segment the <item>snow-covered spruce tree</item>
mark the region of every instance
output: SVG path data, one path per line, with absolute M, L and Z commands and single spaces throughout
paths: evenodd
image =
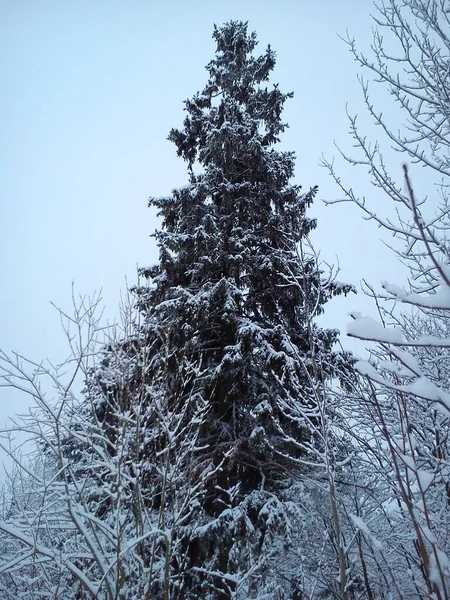
M 252 55 L 258 41 L 243 22 L 230 22 L 214 31 L 217 53 L 207 67 L 209 78 L 204 90 L 185 102 L 187 113 L 182 130 L 172 130 L 169 137 L 188 166 L 189 184 L 166 198 L 150 199 L 164 221 L 157 235 L 161 260 L 155 268 L 141 270 L 154 286 L 135 290 L 150 336 L 154 336 L 152 366 L 153 379 L 159 381 L 169 412 L 182 410 L 183 419 L 190 419 L 190 405 L 203 407 L 204 416 L 186 477 L 204 487 L 195 525 L 175 535 L 185 537 L 185 553 L 182 563 L 174 557 L 170 565 L 173 575 L 171 598 L 255 598 L 291 586 L 287 597 L 292 597 L 294 584 L 278 581 L 264 569 L 269 555 L 287 551 L 290 524 L 285 493 L 294 478 L 298 478 L 315 442 L 312 432 L 318 421 L 317 389 L 336 373 L 339 357 L 333 353 L 336 331 L 320 329 L 311 322 L 331 295 L 350 289 L 341 285 L 321 286 L 321 273 L 314 258 L 299 261 L 297 248 L 316 224 L 304 214 L 316 194 L 316 187 L 304 195 L 298 186 L 290 183 L 294 170 L 294 153 L 274 149 L 286 125 L 281 118 L 284 103 L 291 95 L 266 86 L 276 58 L 270 47 L 259 58 Z

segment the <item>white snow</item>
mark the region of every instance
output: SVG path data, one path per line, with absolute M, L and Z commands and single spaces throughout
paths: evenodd
M 390 343 L 400 345 L 406 344 L 404 338 L 400 330 L 393 328 L 387 329 L 378 322 L 371 318 L 362 316 L 361 313 L 351 313 L 350 315 L 354 320 L 347 325 L 347 333 L 349 336 L 358 338 L 363 340 L 376 341 L 382 343 Z
M 369 538 L 370 538 L 372 542 L 377 549 L 382 549 L 382 543 L 378 539 L 373 536 L 364 520 L 358 516 L 354 514 L 350 513 L 349 516 L 352 521 L 357 529 L 358 529 L 363 533 Z
M 446 310 L 450 310 L 450 289 L 447 284 L 443 282 L 437 289 L 435 293 L 408 293 L 397 286 L 384 282 L 382 284 L 383 288 L 397 300 L 401 302 L 419 307 Z
M 428 471 L 422 470 L 418 469 L 420 470 L 417 470 L 417 476 L 419 483 L 421 487 L 424 492 L 429 488 L 434 478 L 434 473 Z

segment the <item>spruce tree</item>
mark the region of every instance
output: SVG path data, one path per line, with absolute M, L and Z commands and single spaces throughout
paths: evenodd
M 316 504 L 325 504 L 323 493 L 298 496 L 299 484 L 314 477 L 312 467 L 321 451 L 320 432 L 326 381 L 338 375 L 342 360 L 333 350 L 337 331 L 320 329 L 313 321 L 331 295 L 350 290 L 347 285 L 324 283 L 314 255 L 300 252 L 316 222 L 305 215 L 316 193 L 316 187 L 305 193 L 290 182 L 294 172 L 294 155 L 275 146 L 287 126 L 282 119 L 283 103 L 292 96 L 267 83 L 276 61 L 270 46 L 261 56 L 253 56 L 258 41 L 243 22 L 230 22 L 213 31 L 218 51 L 207 67 L 208 81 L 203 91 L 187 101 L 184 127 L 169 134 L 188 169 L 188 185 L 166 198 L 150 200 L 162 218 L 162 229 L 155 234 L 161 251 L 158 266 L 140 271 L 150 284 L 135 288 L 137 311 L 127 310 L 123 333 L 112 335 L 88 375 L 82 403 L 77 402 L 51 370 L 47 371 L 62 397 L 56 411 L 36 384 L 36 371 L 28 379 L 33 397 L 37 393 L 38 409 L 24 419 L 24 431 L 34 432 L 43 449 L 39 469 L 46 475 L 32 489 L 33 502 L 17 487 L 14 498 L 19 500 L 0 523 L 0 545 L 7 556 L 1 565 L 0 589 L 9 596 L 42 594 L 65 599 L 146 600 L 298 600 L 327 573 L 336 581 L 334 564 L 326 571 L 324 562 L 335 546 L 321 547 L 328 511 L 319 509 L 320 535 L 311 519 L 301 522 L 299 503 L 312 513 Z M 79 343 L 76 372 L 97 345 L 97 320 L 83 299 L 70 322 L 87 328 L 89 344 Z M 16 376 L 20 391 L 27 380 L 21 363 L 7 362 L 6 381 Z M 320 561 L 314 552 L 320 539 Z
M 318 328 L 312 321 L 332 294 L 349 291 L 346 285 L 322 286 L 321 273 L 314 257 L 299 260 L 298 248 L 317 223 L 305 215 L 318 189 L 302 193 L 300 186 L 290 183 L 294 170 L 294 154 L 275 147 L 287 125 L 282 120 L 283 103 L 293 95 L 266 84 L 275 65 L 275 54 L 269 46 L 262 56 L 253 56 L 257 43 L 256 35 L 247 31 L 247 23 L 233 21 L 213 30 L 217 48 L 215 57 L 207 66 L 208 80 L 204 90 L 185 102 L 186 117 L 182 129 L 171 130 L 169 137 L 187 164 L 189 184 L 166 198 L 150 199 L 162 218 L 162 229 L 155 234 L 161 254 L 158 266 L 141 271 L 153 284 L 136 290 L 152 346 L 151 375 L 170 414 L 178 412 L 187 421 L 201 412 L 200 430 L 185 474 L 192 484 L 203 486 L 195 523 L 183 531 L 184 561 L 172 561 L 179 598 L 232 598 L 238 593 L 240 580 L 248 578 L 242 598 L 252 598 L 275 589 L 264 574 L 264 553 L 282 552 L 290 524 L 284 497 L 294 478 L 298 477 L 315 441 L 312 433 L 318 420 L 317 389 L 336 373 L 338 358 L 333 351 L 337 332 Z M 163 437 L 158 440 L 159 449 L 169 442 Z

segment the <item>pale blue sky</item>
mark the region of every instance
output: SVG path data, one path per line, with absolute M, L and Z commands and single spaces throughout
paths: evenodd
M 294 99 L 287 103 L 285 116 L 291 127 L 282 139 L 285 147 L 297 153 L 296 181 L 306 188 L 319 184 L 319 198 L 333 199 L 337 192 L 327 172 L 318 166 L 321 154 L 334 156 L 333 140 L 349 150 L 351 146 L 344 107 L 347 101 L 354 110 L 363 112 L 355 62 L 338 36 L 350 28 L 364 49 L 370 41 L 372 1 L 366 0 L 291 0 L 269 1 L 85 0 L 12 0 L 0 2 L 0 209 L 0 348 L 20 351 L 37 359 L 49 355 L 56 363 L 65 356 L 57 317 L 49 301 L 68 308 L 73 279 L 77 290 L 86 294 L 103 287 L 108 314 L 114 316 L 125 276 L 133 283 L 137 265 L 146 266 L 157 260 L 154 242 L 148 237 L 158 225 L 154 213 L 147 208 L 147 197 L 164 195 L 187 182 L 185 167 L 166 138 L 171 127 L 182 125 L 183 100 L 202 88 L 206 80 L 205 66 L 213 56 L 212 26 L 233 19 L 249 20 L 249 27 L 258 33 L 261 52 L 269 42 L 278 54 L 274 77 L 283 91 L 295 91 Z M 325 259 L 333 262 L 338 254 L 344 279 L 357 284 L 364 276 L 376 285 L 395 271 L 395 261 L 378 240 L 379 231 L 363 221 L 357 211 L 344 207 L 323 208 L 318 199 L 312 213 L 320 218 L 315 243 Z M 325 322 L 344 330 L 348 311 L 360 308 L 361 299 L 353 298 L 330 305 Z M 0 417 L 23 407 L 4 393 L 0 394 Z M 362 176 L 343 164 L 342 177 Z M 362 189 L 372 195 L 372 190 L 360 179 Z

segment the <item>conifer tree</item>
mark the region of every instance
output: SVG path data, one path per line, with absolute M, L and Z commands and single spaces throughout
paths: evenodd
M 276 56 L 269 46 L 263 55 L 255 57 L 256 35 L 247 31 L 247 23 L 233 21 L 213 30 L 217 47 L 216 56 L 207 66 L 208 80 L 204 90 L 185 102 L 186 117 L 183 128 L 171 130 L 169 137 L 188 166 L 189 184 L 168 197 L 149 200 L 162 218 L 162 229 L 156 233 L 160 251 L 159 265 L 141 273 L 153 282 L 151 287 L 136 289 L 148 333 L 153 337 L 152 378 L 158 381 L 169 412 L 178 411 L 184 420 L 201 411 L 204 416 L 188 472 L 192 482 L 203 481 L 203 494 L 198 513 L 200 526 L 192 527 L 187 535 L 180 598 L 233 598 L 243 578 L 248 580 L 242 597 L 257 597 L 263 588 L 269 593 L 275 583 L 264 582 L 263 552 L 288 539 L 289 520 L 283 497 L 315 443 L 312 433 L 318 421 L 317 392 L 325 380 L 335 375 L 339 358 L 333 351 L 337 332 L 318 328 L 312 323 L 332 294 L 349 291 L 349 287 L 338 284 L 323 286 L 315 257 L 299 259 L 298 245 L 304 242 L 316 223 L 305 214 L 316 193 L 316 187 L 305 193 L 290 181 L 294 172 L 294 154 L 274 148 L 287 125 L 282 120 L 283 104 L 293 94 L 281 92 L 277 85 L 266 87 Z
M 12 487 L 15 502 L 0 520 L 0 543 L 5 555 L 0 563 L 0 589 L 5 596 L 42 594 L 66 599 L 213 600 L 298 600 L 317 587 L 317 569 L 335 584 L 337 568 L 324 568 L 325 557 L 339 547 L 339 586 L 346 591 L 345 549 L 337 514 L 332 541 L 317 561 L 314 518 L 302 521 L 298 491 L 303 481 L 315 477 L 311 469 L 328 451 L 331 426 L 324 418 L 325 382 L 339 374 L 343 358 L 333 350 L 338 332 L 319 328 L 313 321 L 331 295 L 351 290 L 349 286 L 322 281 L 315 254 L 303 251 L 315 222 L 305 215 L 317 189 L 304 193 L 290 182 L 294 171 L 294 153 L 278 150 L 276 144 L 287 126 L 282 119 L 283 103 L 292 96 L 267 83 L 276 61 L 270 46 L 261 56 L 253 56 L 258 41 L 243 22 L 230 22 L 213 31 L 218 51 L 207 67 L 208 81 L 203 91 L 187 101 L 184 127 L 169 134 L 188 169 L 188 185 L 165 198 L 151 200 L 162 218 L 162 229 L 155 234 L 161 252 L 158 266 L 140 271 L 150 284 L 136 287 L 136 306 L 126 308 L 123 332 L 111 332 L 93 367 L 89 359 L 98 343 L 99 324 L 94 311 L 82 301 L 69 321 L 77 326 L 79 339 L 86 328 L 88 341 L 73 345 L 69 326 L 66 331 L 74 355 L 75 375 L 82 364 L 87 383 L 80 403 L 60 381 L 58 371 L 37 369 L 50 377 L 61 396 L 57 411 L 36 383 L 36 371 L 27 377 L 20 362 L 3 355 L 1 376 L 7 383 L 36 397 L 38 409 L 23 420 L 23 431 L 33 432 L 45 451 L 36 464 L 45 476 L 36 479 L 32 503 L 22 494 L 21 483 Z M 322 491 L 300 498 L 305 510 L 321 503 L 320 516 L 327 513 Z M 333 472 L 329 481 L 331 503 L 336 504 Z

